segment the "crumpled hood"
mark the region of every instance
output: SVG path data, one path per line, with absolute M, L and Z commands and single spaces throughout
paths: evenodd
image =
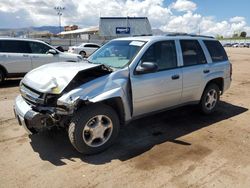
M 85 62 L 76 63 L 72 62 L 60 62 L 58 63 L 53 63 L 44 65 L 33 70 L 26 74 L 21 83 L 23 83 L 28 86 L 40 92 L 45 93 L 53 93 L 57 94 L 61 93 L 64 89 L 71 81 L 76 75 L 79 71 L 85 70 L 100 66 L 100 65 L 96 64 L 92 64 Z

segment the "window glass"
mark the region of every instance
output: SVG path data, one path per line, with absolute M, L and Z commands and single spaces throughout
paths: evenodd
M 87 44 L 83 47 L 95 48 L 99 48 L 99 46 L 92 44 Z
M 173 68 L 177 67 L 177 58 L 176 53 L 175 42 L 173 41 L 161 41 L 163 42 L 159 42 L 155 43 L 151 46 L 149 48 L 145 53 L 142 58 L 142 62 L 155 62 L 158 66 L 158 70 L 164 70 Z
M 7 40 L 4 40 L 0 41 L 0 52 L 13 53 L 30 53 L 30 49 L 28 43 L 29 42 L 23 41 Z
M 198 41 L 196 40 L 180 40 L 181 47 L 182 51 L 183 59 L 184 66 L 187 66 L 201 64 L 207 63 L 206 60 L 205 56 L 201 47 Z
M 44 44 L 37 42 L 29 42 L 30 48 L 31 48 L 31 52 L 37 54 L 45 54 L 47 53 L 49 49 L 51 49 L 50 47 Z
M 119 41 L 120 40 L 116 40 L 108 43 L 98 50 L 88 58 L 89 61 L 96 64 L 103 64 L 112 67 L 117 68 L 121 68 L 125 66 L 130 63 L 135 56 L 143 46 L 146 42 L 128 40 L 128 41 L 123 40 Z
M 204 42 L 206 47 L 207 47 L 208 50 L 213 62 L 219 62 L 228 60 L 228 58 L 226 53 L 224 49 L 220 43 L 219 41 L 205 40 Z

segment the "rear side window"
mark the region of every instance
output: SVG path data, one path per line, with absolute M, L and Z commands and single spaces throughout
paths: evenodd
M 49 49 L 51 49 L 50 47 L 42 43 L 36 42 L 29 42 L 32 53 L 39 54 L 45 54 L 47 53 Z
M 87 44 L 83 47 L 95 48 L 99 48 L 99 46 L 92 44 Z
M 207 48 L 211 57 L 213 62 L 216 62 L 227 61 L 228 59 L 227 55 L 224 49 L 219 41 L 205 40 L 204 41 L 202 41 L 206 44 L 205 45 Z
M 7 40 L 3 40 L 1 41 L 0 42 L 0 52 L 11 53 L 31 53 L 30 48 L 27 41 L 23 41 Z
M 205 56 L 201 47 L 198 41 L 196 40 L 180 40 L 181 47 L 182 51 L 183 59 L 184 66 L 188 66 L 200 64 L 204 64 L 207 63 Z

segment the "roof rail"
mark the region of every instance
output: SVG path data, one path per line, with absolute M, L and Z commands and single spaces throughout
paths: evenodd
M 198 37 L 213 38 L 215 38 L 213 36 L 199 35 L 195 34 L 181 33 L 182 32 L 178 33 L 179 32 L 175 33 L 170 33 L 165 36 L 185 36 Z

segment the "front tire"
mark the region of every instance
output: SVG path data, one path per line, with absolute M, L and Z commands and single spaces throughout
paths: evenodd
M 114 140 L 118 135 L 120 126 L 118 117 L 116 112 L 109 106 L 101 104 L 97 104 L 99 105 L 88 106 L 81 108 L 77 111 L 73 117 L 68 130 L 68 134 L 70 141 L 77 151 L 84 154 L 93 154 L 98 153 L 104 150 L 113 144 Z
M 214 112 L 215 111 L 220 98 L 220 92 L 219 87 L 215 84 L 212 83 L 207 86 L 204 91 L 200 101 L 200 108 L 202 112 L 202 113 L 206 114 L 210 114 Z

